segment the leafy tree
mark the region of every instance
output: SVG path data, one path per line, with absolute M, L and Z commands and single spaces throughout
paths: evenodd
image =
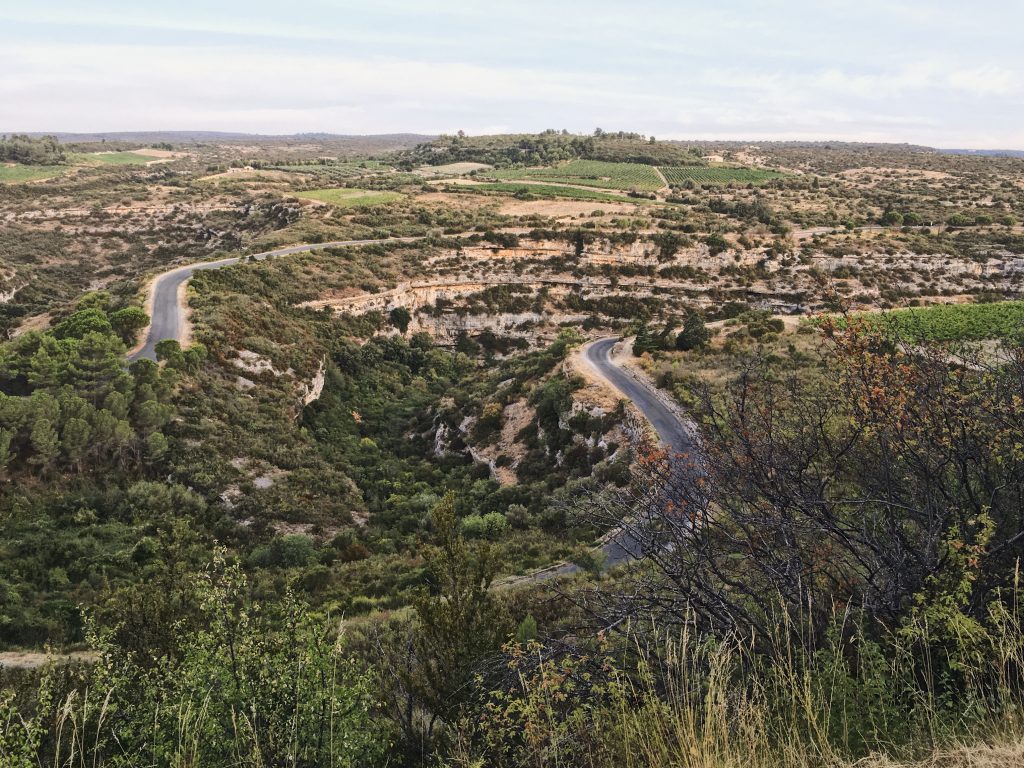
M 209 571 L 193 581 L 186 596 L 187 604 L 199 613 L 198 621 L 183 623 L 173 614 L 157 614 L 168 651 L 153 659 L 153 645 L 145 649 L 147 657 L 113 641 L 116 632 L 95 632 L 92 642 L 102 658 L 93 668 L 89 685 L 79 683 L 65 696 L 54 696 L 53 679 L 43 678 L 35 714 L 11 711 L 6 700 L 0 706 L 6 717 L 0 728 L 0 755 L 6 762 L 16 754 L 16 765 L 67 764 L 98 766 L 130 765 L 203 766 L 290 766 L 306 768 L 329 765 L 351 766 L 373 764 L 388 745 L 371 718 L 372 703 L 366 677 L 347 656 L 334 628 L 313 615 L 288 592 L 280 602 L 263 610 L 251 600 L 248 585 L 237 566 L 228 566 L 220 554 Z M 6 736 L 15 732 L 36 737 L 12 741 Z M 4 728 L 6 722 L 18 722 L 18 732 Z M 94 695 L 103 705 L 90 707 Z
M 887 208 L 881 218 L 881 223 L 886 226 L 901 226 L 904 222 L 904 216 L 899 212 L 891 208 Z
M 408 308 L 401 306 L 392 308 L 389 314 L 389 322 L 403 335 L 407 332 L 412 316 Z
M 728 240 L 721 234 L 716 232 L 707 236 L 704 240 L 710 251 L 711 255 L 717 255 L 728 250 L 732 247 Z
M 49 135 L 36 138 L 23 134 L 12 134 L 14 135 L 0 137 L 0 162 L 12 162 L 30 165 L 53 165 L 67 163 L 67 158 L 66 152 L 55 136 Z
M 673 232 L 660 232 L 652 237 L 652 241 L 658 248 L 658 262 L 664 262 L 670 261 L 674 258 L 684 241 L 679 235 Z

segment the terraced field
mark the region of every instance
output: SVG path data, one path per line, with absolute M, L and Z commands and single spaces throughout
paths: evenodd
M 711 167 L 659 167 L 669 184 L 683 184 L 689 181 L 699 184 L 722 185 L 734 183 L 743 184 L 761 184 L 776 179 L 784 177 L 782 173 L 775 171 L 747 168 Z
M 551 167 L 503 170 L 492 174 L 496 179 L 525 179 L 610 189 L 647 191 L 652 192 L 661 189 L 664 185 L 656 169 L 652 166 L 632 163 L 621 163 L 587 160 L 574 160 L 567 163 Z

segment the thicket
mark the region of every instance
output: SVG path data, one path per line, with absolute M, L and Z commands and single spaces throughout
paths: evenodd
M 63 147 L 54 136 L 46 136 L 35 138 L 22 134 L 13 135 L 0 137 L 0 162 L 11 162 L 29 165 L 54 165 L 67 163 L 67 155 Z

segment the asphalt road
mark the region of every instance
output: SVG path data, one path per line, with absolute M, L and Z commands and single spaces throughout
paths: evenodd
M 658 434 L 661 443 L 672 456 L 680 454 L 695 455 L 697 447 L 695 429 L 692 425 L 662 401 L 649 382 L 640 380 L 613 362 L 611 356 L 613 348 L 620 340 L 616 338 L 605 338 L 592 343 L 585 351 L 586 360 L 597 373 L 637 407 Z M 639 543 L 628 532 L 620 531 L 609 539 L 601 548 L 606 569 L 639 557 L 643 554 Z
M 129 360 L 144 358 L 156 360 L 155 347 L 160 340 L 173 339 L 182 342 L 186 335 L 187 319 L 182 305 L 178 300 L 179 289 L 198 271 L 216 269 L 240 263 L 244 257 L 232 257 L 215 261 L 199 263 L 176 268 L 161 274 L 154 281 L 151 300 L 151 320 L 144 345 L 129 355 Z M 392 242 L 412 242 L 422 237 L 337 241 L 288 247 L 252 255 L 250 260 L 262 260 L 275 257 L 336 247 L 356 246 Z
M 615 345 L 619 342 L 619 338 L 605 338 L 592 343 L 586 350 L 585 355 L 594 370 L 637 407 L 654 428 L 665 448 L 673 454 L 689 454 L 694 452 L 696 445 L 692 426 L 666 405 L 654 391 L 651 384 L 639 380 L 611 361 L 611 353 Z

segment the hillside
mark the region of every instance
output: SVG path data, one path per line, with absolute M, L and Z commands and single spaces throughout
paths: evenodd
M 1021 448 L 1024 159 L 896 145 L 831 142 L 669 142 L 632 133 L 547 133 L 523 135 L 254 136 L 203 132 L 59 134 L 60 143 L 20 137 L 0 175 L 0 764 L 43 765 L 68 756 L 99 765 L 782 765 L 1011 764 L 1022 752 L 1021 632 L 1016 596 L 1024 470 Z M 40 668 L 50 651 L 72 662 Z

